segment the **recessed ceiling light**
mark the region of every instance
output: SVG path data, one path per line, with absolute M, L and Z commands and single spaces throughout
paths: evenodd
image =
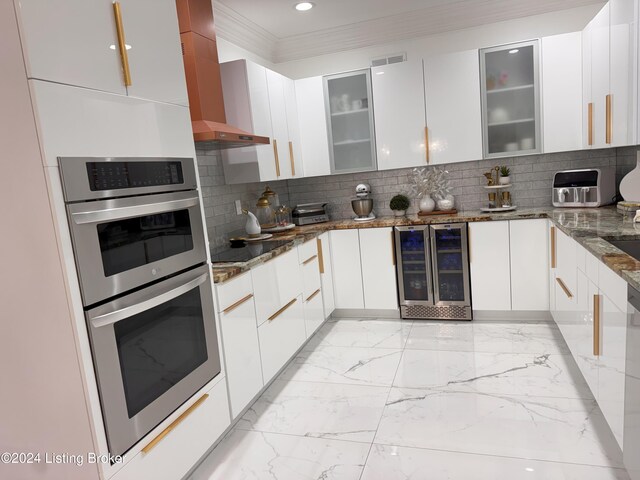
M 509 50 L 509 54 L 514 54 L 519 52 L 519 49 L 511 49 L 513 50 Z
M 295 9 L 299 11 L 307 11 L 311 9 L 315 6 L 315 4 L 311 2 L 299 2 L 294 5 Z

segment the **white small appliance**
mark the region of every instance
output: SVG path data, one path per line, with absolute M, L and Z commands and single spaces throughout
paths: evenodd
M 554 176 L 552 188 L 552 203 L 554 207 L 597 207 L 613 203 L 616 197 L 615 182 L 615 170 L 612 166 L 595 168 L 559 171 Z

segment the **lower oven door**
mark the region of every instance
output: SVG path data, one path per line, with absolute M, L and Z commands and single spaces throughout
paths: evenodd
M 110 452 L 115 455 L 124 453 L 211 380 L 221 372 L 214 315 L 214 307 L 208 266 L 204 265 L 88 311 L 86 316 Z
M 69 204 L 67 208 L 84 306 L 88 306 L 206 261 L 206 254 L 201 207 L 197 190 Z

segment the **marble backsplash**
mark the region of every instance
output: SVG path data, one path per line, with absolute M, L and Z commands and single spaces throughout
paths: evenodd
M 636 165 L 637 146 L 502 158 L 443 165 L 449 173 L 457 208 L 462 211 L 478 209 L 486 204 L 485 178 L 481 175 L 496 165 L 508 165 L 511 170 L 513 203 L 521 208 L 551 206 L 550 188 L 553 175 L 557 170 L 609 166 L 616 168 L 617 182 Z M 282 204 L 293 206 L 300 203 L 317 202 L 327 202 L 331 220 L 353 217 L 350 200 L 358 183 L 365 182 L 371 184 L 375 213 L 379 216 L 392 215 L 388 205 L 392 196 L 398 193 L 404 193 L 408 190 L 411 168 L 385 171 L 315 177 L 273 182 L 268 182 L 270 187 L 279 193 Z M 230 233 L 244 227 L 245 217 L 236 215 L 234 200 L 241 200 L 244 208 L 254 209 L 256 200 L 267 184 L 257 183 L 234 185 L 225 185 L 219 150 L 210 150 L 200 147 L 197 154 L 207 228 L 211 244 L 215 246 L 225 243 Z M 417 212 L 417 201 L 414 201 L 410 212 Z

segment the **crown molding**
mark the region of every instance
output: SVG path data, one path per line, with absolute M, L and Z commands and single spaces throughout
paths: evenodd
M 216 0 L 213 1 L 214 13 L 214 19 L 216 31 L 216 35 L 269 61 L 272 63 L 276 55 L 277 42 L 278 38 L 257 24 L 239 14 L 234 10 Z

